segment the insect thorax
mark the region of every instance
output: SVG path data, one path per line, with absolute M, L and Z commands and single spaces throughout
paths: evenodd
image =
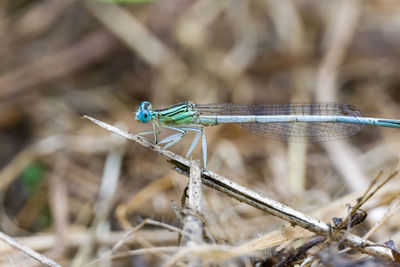
M 172 106 L 162 109 L 154 111 L 155 117 L 161 124 L 170 125 L 170 126 L 177 125 L 190 125 L 196 123 L 199 116 L 199 113 L 193 103 L 189 101 L 185 102 L 182 102 Z

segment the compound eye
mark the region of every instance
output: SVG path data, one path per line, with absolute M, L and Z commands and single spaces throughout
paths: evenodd
M 151 115 L 149 111 L 145 109 L 141 111 L 139 116 L 139 120 L 144 123 L 146 123 L 150 121 L 151 117 Z

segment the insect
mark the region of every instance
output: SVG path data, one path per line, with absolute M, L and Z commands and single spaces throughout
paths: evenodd
M 136 112 L 136 120 L 145 123 L 152 123 L 153 131 L 140 134 L 154 134 L 154 144 L 166 144 L 165 149 L 177 143 L 190 131 L 197 132 L 186 155 L 187 158 L 202 138 L 203 163 L 206 169 L 207 157 L 207 145 L 204 127 L 227 123 L 234 123 L 250 132 L 267 137 L 287 141 L 310 142 L 320 142 L 341 139 L 355 134 L 365 125 L 376 125 L 386 127 L 400 128 L 400 120 L 363 117 L 362 113 L 353 105 L 338 103 L 301 103 L 246 105 L 225 103 L 217 104 L 195 104 L 189 101 L 183 102 L 161 109 L 153 109 L 150 102 L 143 101 Z M 164 127 L 178 132 L 159 141 L 158 136 Z

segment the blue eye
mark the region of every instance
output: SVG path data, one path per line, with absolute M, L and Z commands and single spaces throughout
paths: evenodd
M 150 121 L 151 117 L 151 115 L 149 111 L 145 109 L 141 111 L 140 112 L 138 118 L 138 120 L 144 123 L 146 123 Z

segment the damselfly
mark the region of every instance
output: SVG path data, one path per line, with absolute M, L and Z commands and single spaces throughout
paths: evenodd
M 354 105 L 338 103 L 304 103 L 247 105 L 235 104 L 195 104 L 189 101 L 180 103 L 161 109 L 152 109 L 151 102 L 145 101 L 140 105 L 136 114 L 136 120 L 145 123 L 152 122 L 153 131 L 141 134 L 154 134 L 154 144 L 166 144 L 165 148 L 169 147 L 181 140 L 190 130 L 197 133 L 185 157 L 189 156 L 202 137 L 202 146 L 204 167 L 206 167 L 207 157 L 207 145 L 203 127 L 227 123 L 235 123 L 252 133 L 280 140 L 304 142 L 319 142 L 339 139 L 353 135 L 359 131 L 363 125 L 376 125 L 386 127 L 400 128 L 400 120 L 363 117 L 361 112 Z M 159 141 L 157 136 L 164 127 L 178 132 Z

